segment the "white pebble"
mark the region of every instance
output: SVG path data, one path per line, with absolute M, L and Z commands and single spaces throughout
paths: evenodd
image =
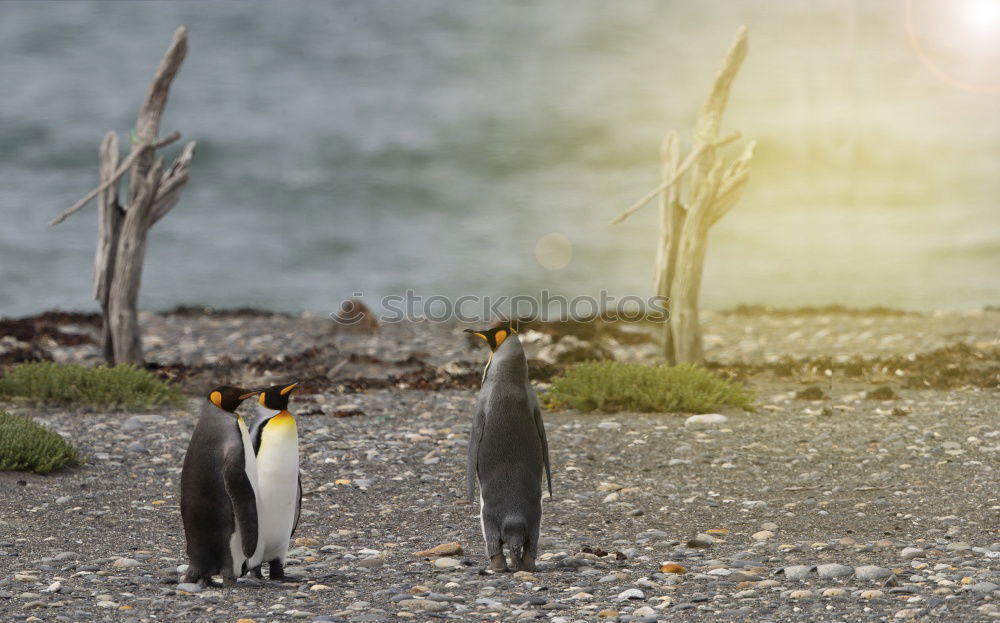
M 704 426 L 711 426 L 720 425 L 726 423 L 728 419 L 727 417 L 721 414 L 701 414 L 689 416 L 685 421 L 685 426 L 695 426 L 699 427 Z

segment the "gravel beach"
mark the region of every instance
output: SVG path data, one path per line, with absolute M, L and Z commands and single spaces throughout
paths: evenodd
M 184 545 L 178 504 L 180 464 L 194 424 L 195 400 L 189 409 L 134 413 L 101 413 L 15 406 L 70 438 L 88 457 L 87 465 L 47 475 L 0 473 L 0 621 L 345 621 L 450 620 L 463 621 L 784 621 L 1000 621 L 1000 410 L 996 388 L 914 389 L 896 386 L 893 400 L 869 400 L 870 384 L 831 379 L 816 400 L 801 400 L 802 380 L 753 379 L 760 407 L 755 413 L 724 411 L 720 415 L 545 413 L 553 466 L 554 499 L 545 498 L 540 559 L 536 573 L 491 574 L 487 568 L 475 506 L 464 501 L 464 456 L 476 390 L 466 388 L 431 391 L 394 386 L 357 391 L 331 380 L 331 389 L 294 398 L 293 409 L 299 420 L 304 500 L 288 568 L 295 581 L 283 585 L 243 578 L 233 591 L 178 584 Z M 190 363 L 239 351 L 242 357 L 329 347 L 332 360 L 368 355 L 370 376 L 422 352 L 433 366 L 481 365 L 486 356 L 454 326 L 397 325 L 371 333 L 335 331 L 327 319 L 274 316 L 149 316 L 143 318 L 151 360 L 166 364 L 188 357 Z M 760 361 L 776 356 L 912 354 L 955 343 L 997 347 L 1000 312 L 926 316 L 710 315 L 705 330 L 710 357 L 717 361 Z M 91 361 L 93 344 L 45 345 L 63 360 Z M 650 345 L 639 344 L 614 355 L 635 360 L 652 356 Z M 284 379 L 279 368 L 259 376 Z

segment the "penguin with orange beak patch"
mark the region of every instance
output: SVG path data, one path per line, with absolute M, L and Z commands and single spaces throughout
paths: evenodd
M 467 468 L 467 493 L 471 503 L 477 482 L 480 490 L 480 520 L 490 565 L 495 572 L 508 570 L 503 548 L 507 548 L 515 571 L 534 571 L 537 554 L 541 523 L 543 470 L 551 497 L 551 479 L 547 441 L 539 404 L 529 382 L 527 360 L 513 325 L 506 323 L 500 327 L 483 330 L 465 330 L 482 338 L 492 350 L 484 373 L 470 437 Z
M 223 575 L 224 586 L 234 586 L 237 578 L 261 563 L 258 545 L 259 501 L 256 460 L 246 424 L 236 410 L 244 399 L 254 396 L 257 392 L 230 386 L 219 386 L 210 392 L 203 407 L 183 460 L 180 504 L 189 561 L 186 581 L 209 585 L 213 575 Z
M 260 509 L 259 525 L 262 553 L 254 573 L 257 578 L 263 577 L 259 566 L 263 563 L 269 563 L 269 580 L 285 580 L 284 568 L 290 539 L 298 523 L 301 507 L 301 479 L 299 471 L 299 459 L 297 425 L 294 417 L 288 409 L 290 395 L 298 383 L 272 386 L 263 390 L 259 393 L 260 417 L 251 429 L 250 434 L 256 457 L 261 504 Z

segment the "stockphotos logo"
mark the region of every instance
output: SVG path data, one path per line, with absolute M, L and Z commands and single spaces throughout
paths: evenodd
M 545 321 L 567 321 L 588 320 L 598 317 L 617 322 L 665 321 L 669 318 L 667 297 L 655 296 L 644 299 L 637 296 L 616 297 L 603 290 L 596 296 L 582 295 L 567 297 L 544 290 L 537 297 L 524 295 L 490 297 L 492 296 L 464 295 L 453 299 L 443 295 L 422 296 L 408 289 L 404 294 L 381 297 L 378 312 L 369 312 L 361 301 L 364 292 L 353 292 L 351 300 L 345 302 L 340 311 L 331 313 L 330 317 L 341 324 L 351 325 L 363 322 L 369 314 L 376 315 L 379 323 L 394 323 L 415 321 L 430 322 L 491 322 L 508 318 L 539 319 Z

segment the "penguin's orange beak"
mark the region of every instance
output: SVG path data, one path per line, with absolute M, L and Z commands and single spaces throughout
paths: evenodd
M 298 382 L 296 382 L 284 387 L 280 392 L 280 395 L 286 395 L 293 391 L 298 384 Z
M 244 400 L 251 397 L 258 395 L 260 392 L 260 390 L 256 390 L 239 396 L 239 400 Z

